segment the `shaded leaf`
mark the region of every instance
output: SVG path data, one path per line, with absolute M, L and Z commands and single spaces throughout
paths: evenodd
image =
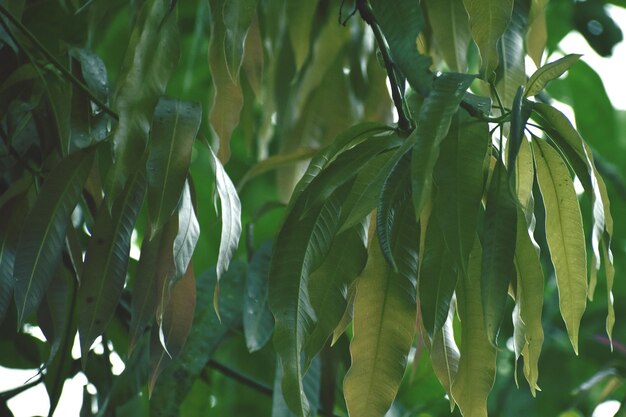
M 450 69 L 456 72 L 467 72 L 467 53 L 471 39 L 471 34 L 469 30 L 469 17 L 461 0 L 427 0 L 425 4 L 433 34 L 434 41 Z M 455 36 L 449 36 L 452 32 Z
M 61 161 L 48 177 L 44 183 L 34 206 L 26 218 L 16 251 L 13 276 L 15 281 L 15 299 L 18 312 L 18 322 L 20 326 L 28 316 L 40 303 L 59 262 L 70 217 L 80 197 L 86 179 L 94 159 L 95 148 L 90 148 L 73 154 Z
M 524 140 L 524 133 L 526 126 L 526 124 L 532 112 L 532 103 L 523 98 L 523 86 L 519 86 L 513 102 L 511 113 L 511 119 L 507 153 L 507 167 L 510 178 L 516 171 L 515 166 L 522 141 Z
M 535 64 L 538 69 L 541 65 L 544 50 L 546 49 L 548 37 L 546 14 L 545 10 L 549 0 L 532 0 L 529 18 L 529 23 L 526 38 L 527 52 Z
M 544 65 L 534 72 L 528 80 L 526 84 L 526 90 L 524 94 L 525 97 L 534 96 L 543 90 L 547 83 L 559 77 L 563 74 L 573 65 L 579 60 L 582 55 L 578 54 L 569 54 L 562 58 Z
M 249 265 L 246 280 L 246 288 L 243 309 L 243 325 L 248 351 L 252 353 L 261 349 L 270 339 L 272 335 L 274 327 L 274 319 L 269 309 L 268 300 L 268 287 L 269 273 L 272 250 L 272 243 L 268 241 L 263 243 L 254 253 Z
M 449 397 L 451 411 L 453 412 L 455 401 L 452 395 L 452 386 L 458 371 L 460 353 L 454 337 L 453 323 L 455 307 L 454 303 L 448 305 L 450 308 L 444 323 L 436 332 L 433 336 L 431 346 L 430 353 L 433 369 L 436 375 Z M 420 293 L 420 300 L 423 299 Z
M 316 9 L 318 4 L 318 0 L 309 0 L 311 1 L 300 2 L 286 1 L 286 17 L 289 24 L 288 26 L 289 38 L 295 57 L 296 70 L 299 71 L 304 63 L 309 53 L 311 41 L 311 32 L 313 25 Z
M 256 7 L 258 0 L 245 0 L 243 1 L 225 1 L 223 7 L 223 19 L 226 30 L 224 36 L 224 52 L 226 64 L 231 79 L 237 81 L 239 77 L 239 71 L 242 64 L 244 49 L 244 45 L 249 28 L 256 11 Z
M 498 59 L 498 66 L 496 69 L 496 83 L 503 105 L 508 108 L 511 108 L 518 88 L 526 83 L 525 60 L 526 52 L 524 46 L 524 38 L 527 32 L 527 27 L 529 8 L 529 1 L 514 1 L 513 9 L 510 17 L 510 21 L 497 43 Z
M 270 156 L 266 159 L 260 161 L 250 168 L 239 182 L 237 188 L 240 191 L 248 181 L 263 173 L 296 163 L 297 162 L 308 159 L 315 155 L 319 151 L 316 148 L 302 147 L 289 152 L 282 153 Z
M 259 97 L 261 93 L 261 84 L 263 77 L 264 61 L 262 40 L 260 31 L 258 18 L 256 16 L 252 21 L 251 25 L 245 38 L 243 63 L 242 61 L 243 69 L 252 88 L 256 96 Z
M 303 384 L 305 395 L 311 399 L 311 415 L 317 415 L 317 410 L 319 405 L 319 401 L 321 384 L 321 359 L 316 358 L 311 364 L 304 377 Z M 272 417 L 293 417 L 295 415 L 288 407 L 284 400 L 282 390 L 282 369 L 279 363 L 277 362 L 272 399 Z

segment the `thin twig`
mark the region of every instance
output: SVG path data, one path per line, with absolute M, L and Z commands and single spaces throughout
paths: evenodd
M 5 402 L 27 390 L 37 385 L 43 381 L 43 375 L 39 374 L 38 378 L 27 383 L 23 385 L 4 392 L 0 393 L 0 398 Z
M 222 374 L 227 377 L 232 379 L 257 391 L 267 396 L 272 396 L 273 392 L 272 388 L 260 383 L 245 376 L 230 368 L 229 368 L 214 360 L 210 360 L 207 365 L 209 367 L 214 369 Z

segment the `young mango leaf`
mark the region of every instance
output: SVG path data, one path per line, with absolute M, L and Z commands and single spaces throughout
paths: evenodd
M 515 275 L 514 263 L 515 241 L 517 225 L 517 206 L 509 185 L 508 177 L 502 160 L 498 158 L 494 171 L 487 197 L 482 241 L 481 294 L 485 327 L 490 343 L 496 345 L 497 334 L 504 315 L 509 284 Z
M 346 192 L 341 188 L 320 207 L 313 209 L 306 217 L 300 218 L 304 206 L 303 199 L 298 200 L 288 215 L 276 239 L 270 269 L 270 289 L 269 296 L 270 308 L 275 318 L 274 343 L 283 371 L 282 393 L 289 408 L 300 417 L 309 416 L 309 404 L 307 398 L 303 396 L 302 379 L 303 373 L 300 353 L 305 347 L 306 339 L 311 332 L 315 323 L 315 314 L 308 295 L 309 275 L 320 265 L 330 249 L 332 241 L 337 231 L 341 200 Z
M 511 108 L 516 92 L 520 86 L 524 85 L 526 81 L 525 62 L 526 52 L 524 46 L 524 40 L 527 30 L 528 15 L 530 3 L 525 1 L 514 1 L 514 4 L 510 21 L 501 37 L 497 42 L 498 60 L 498 66 L 496 69 L 496 86 L 503 104 L 506 108 Z
M 214 301 L 214 308 L 219 317 L 218 300 L 220 279 L 228 269 L 231 260 L 238 245 L 241 234 L 241 204 L 235 188 L 227 173 L 226 173 L 222 164 L 215 154 L 211 150 L 213 168 L 215 172 L 215 182 L 220 201 L 221 223 L 222 223 L 220 244 L 216 268 L 217 276 L 217 284 L 215 288 Z
M 416 46 L 419 34 L 425 30 L 425 24 L 420 4 L 410 0 L 398 0 L 390 3 L 384 0 L 372 0 L 371 4 L 376 20 L 382 31 L 389 46 L 391 57 L 394 63 L 412 87 L 422 95 L 426 96 L 431 87 L 432 81 L 432 75 L 429 69 L 432 62 L 430 57 L 420 54 Z
M 234 263 L 226 273 L 222 287 L 223 301 L 221 305 L 221 322 L 217 317 L 211 304 L 211 298 L 217 279 L 213 267 L 196 278 L 196 288 L 197 300 L 191 332 L 177 360 L 163 370 L 153 389 L 150 404 L 150 415 L 157 417 L 175 417 L 180 415 L 180 405 L 188 394 L 194 382 L 199 376 L 223 339 L 231 329 L 241 324 L 241 308 L 243 300 L 243 287 L 246 273 L 244 265 L 238 263 Z
M 286 2 L 286 17 L 289 22 L 288 28 L 289 34 L 289 38 L 295 57 L 296 71 L 300 71 L 309 53 L 311 41 L 311 31 L 313 27 L 313 23 L 316 9 L 318 4 L 318 0 L 313 0 L 304 2 Z
M 354 314 L 354 334 L 350 347 L 352 364 L 344 380 L 344 394 L 349 414 L 365 417 L 377 417 L 385 415 L 395 398 L 406 367 L 407 357 L 410 350 L 415 332 L 416 310 L 416 290 L 418 230 L 410 200 L 406 200 L 404 208 L 398 210 L 396 226 L 392 235 L 392 246 L 398 267 L 398 272 L 394 272 L 383 257 L 377 235 L 373 236 L 369 248 L 369 257 L 362 275 L 358 278 Z
M 13 275 L 15 283 L 14 295 L 18 313 L 19 328 L 29 314 L 39 305 L 57 267 L 64 244 L 66 231 L 71 215 L 80 197 L 84 183 L 91 169 L 93 162 L 96 148 L 90 148 L 76 152 L 62 160 L 52 172 L 44 183 L 34 206 L 25 220 L 16 251 Z
M 422 260 L 419 270 L 419 280 L 420 308 L 422 316 L 422 322 L 430 337 L 435 338 L 449 316 L 450 305 L 456 285 L 458 274 L 453 262 L 450 262 L 450 254 L 445 244 L 444 237 L 437 221 L 429 221 L 428 223 L 424 245 Z M 437 209 L 435 205 L 435 214 Z
M 224 35 L 224 52 L 227 69 L 232 80 L 237 81 L 239 77 L 239 73 L 242 63 L 244 51 L 244 45 L 248 31 L 256 11 L 258 0 L 246 0 L 244 1 L 225 1 L 223 7 L 223 17 L 224 25 L 227 29 Z
M 458 371 L 460 353 L 454 337 L 453 321 L 454 317 L 455 307 L 454 303 L 451 303 L 445 322 L 442 327 L 437 330 L 432 339 L 430 353 L 433 369 L 438 379 L 445 390 L 449 397 L 451 411 L 454 410 L 455 401 L 452 395 L 452 386 Z
M 486 156 L 489 144 L 488 124 L 472 118 L 464 111 L 460 110 L 453 118 L 448 134 L 441 144 L 441 151 L 434 169 L 433 177 L 437 187 L 436 206 L 437 218 L 450 255 L 453 259 L 458 271 L 463 273 L 467 272 L 467 261 L 474 241 L 478 220 L 478 216 L 484 187 L 483 162 Z
M 579 204 L 567 166 L 556 150 L 542 140 L 534 140 L 533 146 L 538 182 L 545 208 L 545 222 L 546 238 L 555 272 L 559 295 L 559 305 L 574 351 L 578 355 L 578 334 L 580 322 L 586 306 L 587 290 L 587 265 L 586 246 Z
M 151 395 L 158 377 L 161 373 L 181 352 L 190 333 L 194 315 L 196 300 L 196 284 L 192 266 L 190 266 L 185 274 L 173 287 L 162 317 L 160 329 L 153 329 L 153 341 L 156 335 L 156 342 L 151 345 L 151 374 L 148 383 L 148 391 Z
M 83 368 L 86 364 L 87 355 L 94 340 L 104 332 L 117 307 L 125 281 L 128 266 L 132 232 L 140 209 L 143 202 L 146 186 L 145 174 L 140 170 L 132 180 L 128 182 L 126 188 L 114 205 L 111 214 L 105 204 L 101 206 L 96 217 L 94 228 L 87 249 L 81 283 L 78 293 L 78 322 Z
M 467 71 L 467 53 L 471 39 L 471 34 L 469 28 L 469 17 L 461 0 L 426 0 L 425 4 L 432 30 L 434 41 L 442 55 L 448 66 L 452 71 L 462 73 Z M 454 28 L 454 36 L 450 36 L 450 28 Z
M 497 43 L 505 31 L 511 19 L 513 8 L 513 0 L 462 0 L 469 15 L 470 29 L 472 36 L 478 47 L 481 59 L 481 77 L 489 82 L 492 78 L 494 72 L 498 65 Z
M 316 416 L 319 405 L 320 392 L 321 384 L 321 359 L 317 357 L 312 362 L 304 377 L 303 385 L 305 393 L 311 400 L 311 415 Z M 279 363 L 277 363 L 272 398 L 272 417 L 294 417 L 295 415 L 285 403 L 281 387 L 283 378 L 282 369 Z
M 151 0 L 144 4 L 134 27 L 118 80 L 114 100 L 114 109 L 119 113 L 119 120 L 112 139 L 115 162 L 110 170 L 105 186 L 109 210 L 111 211 L 115 201 L 125 188 L 126 182 L 132 180 L 138 168 L 137 159 L 145 152 L 151 120 L 159 98 L 164 93 L 169 79 L 179 59 L 178 26 L 176 20 L 176 11 L 169 0 Z
M 272 250 L 272 243 L 268 241 L 262 244 L 255 252 L 249 264 L 246 280 L 246 289 L 243 307 L 243 325 L 248 351 L 252 353 L 261 349 L 270 339 L 272 335 L 274 327 L 274 319 L 269 309 L 268 300 L 268 285 L 269 273 Z
M 496 371 L 496 349 L 490 342 L 484 319 L 480 286 L 482 253 L 479 241 L 476 239 L 468 264 L 468 274 L 460 279 L 457 288 L 458 315 L 462 323 L 461 335 L 460 356 L 457 373 L 452 388 L 452 395 L 459 408 L 464 416 L 479 417 L 487 417 L 487 398 L 495 381 Z
M 582 55 L 578 54 L 569 54 L 564 57 L 552 62 L 546 64 L 533 73 L 527 82 L 524 97 L 529 97 L 534 96 L 543 90 L 547 84 L 549 82 L 559 77 L 563 74 L 573 65 L 579 60 Z
M 174 261 L 174 282 L 185 274 L 191 262 L 200 234 L 200 227 L 195 212 L 190 189 L 189 181 L 186 180 L 183 187 L 183 191 L 178 206 L 178 232 L 174 241 L 173 247 Z
M 191 161 L 192 147 L 201 122 L 202 107 L 198 104 L 162 98 L 156 106 L 150 132 L 149 151 L 146 167 L 147 171 L 147 201 L 151 224 L 151 233 L 155 234 L 168 220 L 178 206 Z
M 419 218 L 420 213 L 426 201 L 430 197 L 432 186 L 432 174 L 440 149 L 440 144 L 447 134 L 453 116 L 457 110 L 465 91 L 474 79 L 475 75 L 447 73 L 437 77 L 433 84 L 433 89 L 422 105 L 414 134 L 415 145 L 412 150 L 411 173 L 413 202 L 416 212 L 416 218 Z
M 312 330 L 305 347 L 305 368 L 313 359 L 322 349 L 342 318 L 348 305 L 348 290 L 365 265 L 367 258 L 367 252 L 364 241 L 365 233 L 366 233 L 362 224 L 337 235 L 334 239 L 328 255 L 322 264 L 310 275 L 308 289 L 311 304 L 316 314 L 317 322 Z

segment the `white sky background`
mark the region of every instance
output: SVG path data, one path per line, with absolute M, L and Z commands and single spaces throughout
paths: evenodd
M 614 48 L 612 57 L 605 58 L 598 56 L 578 32 L 572 32 L 564 38 L 559 46 L 564 53 L 583 53 L 582 59 L 598 72 L 604 82 L 607 93 L 614 106 L 621 110 L 626 110 L 626 86 L 624 80 L 624 71 L 626 71 L 626 42 L 622 42 Z M 44 416 L 48 414 L 49 402 L 45 388 L 42 383 L 7 401 L 8 405 L 16 417 L 30 417 L 34 415 Z M 66 381 L 60 401 L 53 417 L 71 417 L 78 416 L 82 403 L 83 391 L 88 379 L 80 372 L 76 377 Z M 16 370 L 0 367 L 0 392 L 12 389 L 26 383 L 37 374 L 37 370 Z M 612 417 L 617 411 L 620 403 L 608 402 L 599 405 L 592 417 Z M 618 7 L 609 5 L 607 9 L 626 35 L 626 10 Z M 123 363 L 117 358 L 113 357 L 116 366 L 115 373 L 119 374 L 123 368 Z

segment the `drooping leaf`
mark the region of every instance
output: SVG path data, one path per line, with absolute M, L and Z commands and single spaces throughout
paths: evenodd
M 559 77 L 563 74 L 573 65 L 579 60 L 582 55 L 578 54 L 571 54 L 552 62 L 546 64 L 533 73 L 526 83 L 526 90 L 524 94 L 525 97 L 530 97 L 535 95 L 542 91 L 547 84 L 549 82 Z
M 151 229 L 153 234 L 163 226 L 175 210 L 179 202 L 191 160 L 192 146 L 199 128 L 201 120 L 201 105 L 162 98 L 156 106 L 150 132 L 149 151 L 146 167 L 147 171 L 147 196 L 148 210 L 151 222 Z
M 316 358 L 312 363 L 305 375 L 303 383 L 304 391 L 308 398 L 311 398 L 311 415 L 316 415 L 319 403 L 321 383 L 320 379 L 321 373 L 321 362 L 320 358 Z M 289 408 L 285 402 L 282 391 L 282 369 L 279 363 L 277 363 L 274 381 L 274 388 L 272 398 L 272 417 L 294 417 L 295 415 Z
M 309 53 L 311 41 L 311 31 L 318 2 L 318 0 L 313 0 L 304 2 L 298 2 L 286 1 L 286 16 L 288 23 L 289 38 L 295 57 L 295 63 L 297 72 L 301 69 Z
M 247 0 L 243 1 L 225 1 L 223 7 L 223 19 L 226 30 L 224 36 L 224 46 L 223 46 L 226 64 L 231 79 L 237 81 L 239 77 L 239 73 L 242 63 L 244 51 L 244 45 L 248 31 L 256 11 L 256 7 L 258 0 Z
M 502 161 L 498 159 L 495 167 L 487 197 L 482 241 L 481 296 L 486 331 L 490 342 L 495 346 L 498 331 L 503 318 L 506 303 L 508 287 L 515 274 L 514 264 L 515 240 L 517 225 L 516 217 L 517 213 L 516 203 L 511 191 L 506 170 Z
M 469 18 L 464 6 L 462 0 L 429 0 L 425 2 L 426 8 L 433 33 L 433 37 L 448 66 L 452 71 L 459 72 L 466 72 L 467 68 L 467 54 L 471 38 L 471 34 L 469 30 Z M 451 31 L 455 36 L 450 36 Z
M 513 0 L 462 0 L 469 15 L 470 23 L 470 29 L 472 36 L 478 47 L 481 58 L 481 74 L 484 79 L 488 81 L 492 79 L 492 74 L 498 65 L 498 55 L 496 45 L 509 23 L 513 9 Z
M 315 148 L 303 147 L 290 152 L 273 155 L 257 163 L 248 170 L 242 179 L 238 183 L 237 189 L 241 190 L 246 183 L 257 176 L 269 171 L 273 170 L 304 160 L 308 159 L 315 155 L 319 150 Z
M 612 335 L 615 322 L 615 315 L 613 289 L 615 270 L 613 263 L 613 255 L 610 249 L 604 244 L 602 247 L 603 258 L 606 278 L 607 292 L 607 307 L 606 330 L 607 335 L 611 343 L 611 348 L 613 348 L 612 339 Z
M 182 194 L 178 206 L 178 232 L 174 241 L 173 247 L 174 261 L 174 282 L 185 274 L 191 262 L 200 234 L 200 227 L 195 212 L 190 189 L 189 181 L 185 181 Z
M 243 309 L 243 325 L 247 348 L 251 353 L 260 350 L 270 339 L 272 335 L 274 327 L 274 319 L 269 309 L 268 300 L 268 286 L 270 263 L 272 251 L 272 245 L 269 241 L 262 244 L 255 252 L 250 262 L 246 279 L 246 288 Z
M 264 53 L 258 18 L 256 16 L 252 21 L 251 25 L 245 38 L 244 51 L 242 66 L 252 89 L 258 98 L 260 95 L 261 83 L 263 79 L 264 63 L 263 53 Z
M 549 0 L 531 0 L 531 9 L 530 9 L 528 29 L 526 37 L 526 46 L 528 54 L 534 62 L 538 69 L 541 65 L 542 59 L 545 48 L 546 49 L 548 37 L 546 14 L 545 10 Z
M 522 141 L 524 140 L 524 134 L 527 122 L 532 112 L 532 103 L 529 101 L 523 98 L 523 86 L 520 85 L 514 98 L 511 111 L 511 121 L 507 145 L 507 166 L 509 177 L 510 177 L 516 173 L 515 165 Z
M 70 315 L 74 300 L 75 285 L 72 281 L 76 279 L 64 265 L 60 265 L 54 276 L 50 286 L 37 312 L 37 322 L 50 346 L 50 352 L 46 361 L 46 366 L 50 364 L 54 359 L 60 348 L 68 325 L 70 325 L 71 317 Z
M 435 183 L 437 184 L 436 209 L 438 221 L 449 252 L 453 259 L 459 272 L 465 273 L 478 222 L 478 215 L 484 186 L 483 169 L 482 165 L 488 149 L 489 141 L 488 127 L 487 123 L 477 121 L 469 116 L 465 111 L 459 111 L 453 118 L 448 134 L 441 144 L 441 151 L 433 173 Z
M 469 417 L 487 417 L 487 398 L 495 380 L 496 370 L 496 349 L 490 342 L 484 319 L 480 287 L 482 254 L 479 241 L 476 240 L 468 264 L 468 274 L 460 279 L 457 288 L 458 315 L 462 323 L 461 335 L 460 356 L 457 373 L 452 388 L 452 394 L 463 415 Z
M 221 235 L 219 253 L 216 267 L 217 275 L 217 282 L 214 299 L 214 308 L 218 313 L 218 300 L 220 279 L 227 270 L 231 260 L 238 245 L 241 233 L 241 204 L 235 188 L 231 180 L 217 156 L 211 151 L 213 168 L 215 172 L 216 188 L 220 199 L 221 229 Z
M 350 347 L 352 364 L 344 380 L 344 394 L 350 415 L 356 415 L 364 417 L 385 415 L 396 395 L 405 370 L 408 355 L 415 332 L 416 310 L 416 290 L 418 230 L 410 200 L 407 200 L 404 208 L 398 211 L 398 219 L 392 235 L 392 248 L 399 270 L 395 273 L 384 259 L 376 234 L 372 239 L 369 248 L 369 256 L 365 269 L 357 282 L 357 287 L 354 316 L 354 334 Z
M 159 98 L 164 93 L 169 79 L 178 61 L 179 56 L 178 27 L 176 20 L 176 10 L 168 0 L 151 0 L 144 4 L 135 24 L 124 59 L 114 98 L 114 109 L 119 113 L 119 120 L 112 139 L 115 162 L 109 172 L 105 188 L 109 210 L 111 210 L 117 197 L 123 190 L 127 181 L 131 181 L 139 167 L 137 161 L 145 152 L 151 119 Z
M 15 300 L 18 311 L 18 322 L 20 326 L 31 312 L 38 306 L 41 301 L 59 262 L 70 217 L 78 201 L 94 159 L 95 148 L 90 148 L 75 153 L 61 161 L 44 183 L 34 206 L 25 220 L 16 251 L 13 276 L 15 281 Z
M 538 181 L 545 207 L 545 223 L 546 237 L 554 268 L 559 292 L 559 305 L 574 351 L 578 354 L 578 332 L 581 319 L 586 306 L 587 288 L 587 268 L 586 245 L 582 225 L 582 219 L 578 202 L 568 168 L 557 152 L 546 143 L 540 140 L 534 140 L 533 147 Z
M 412 150 L 411 173 L 413 203 L 416 211 L 417 219 L 426 201 L 430 197 L 432 186 L 432 173 L 439 154 L 439 149 L 441 142 L 447 134 L 453 116 L 457 110 L 465 91 L 474 79 L 474 75 L 448 73 L 436 78 L 433 84 L 433 89 L 422 105 L 414 134 L 415 145 Z
M 525 65 L 525 56 L 524 39 L 527 28 L 529 5 L 528 1 L 514 1 L 513 9 L 510 17 L 510 21 L 497 43 L 498 59 L 498 66 L 496 69 L 496 86 L 499 92 L 503 105 L 508 108 L 511 108 L 514 98 L 519 87 L 525 84 L 526 80 Z
M 430 353 L 433 369 L 436 375 L 449 397 L 451 412 L 454 409 L 455 401 L 452 395 L 452 386 L 458 371 L 460 353 L 454 337 L 453 321 L 454 317 L 455 307 L 454 303 L 449 304 L 449 312 L 442 327 L 438 329 L 432 338 Z M 422 298 L 420 293 L 420 300 Z
M 145 195 L 146 181 L 144 172 L 138 171 L 132 180 L 128 182 L 124 191 L 117 202 L 113 206 L 111 213 L 105 205 L 101 206 L 96 217 L 94 228 L 87 249 L 81 283 L 77 298 L 78 325 L 79 331 L 83 366 L 85 366 L 88 353 L 93 342 L 105 330 L 117 307 L 125 281 L 128 266 L 132 232 Z

